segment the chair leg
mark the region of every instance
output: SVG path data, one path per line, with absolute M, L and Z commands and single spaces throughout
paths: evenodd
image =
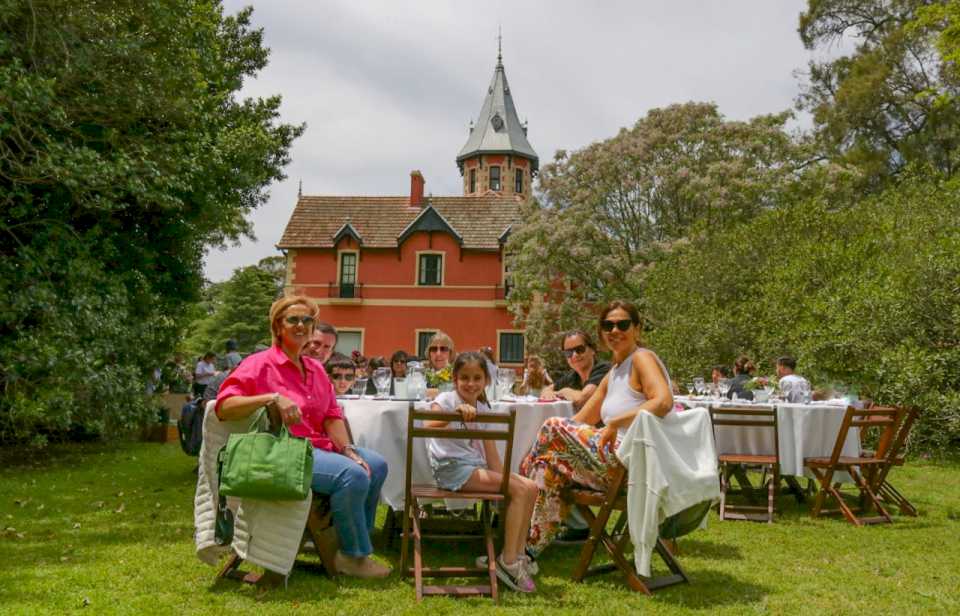
M 423 596 L 423 569 L 422 552 L 420 527 L 418 518 L 414 517 L 410 519 L 413 527 L 413 532 L 414 552 L 413 556 L 414 564 L 414 579 L 416 598 L 417 603 L 422 602 Z M 413 512 L 417 513 L 417 508 L 414 506 Z
M 589 536 L 581 549 L 579 559 L 574 569 L 572 577 L 574 581 L 581 582 L 587 574 L 595 552 L 599 538 L 599 533 L 603 531 L 602 526 L 597 531 L 597 518 L 589 507 L 585 505 L 577 505 L 577 508 L 588 524 L 590 529 Z
M 721 485 L 721 491 L 719 509 L 719 518 L 722 522 L 725 520 L 726 498 L 729 485 L 729 477 L 730 473 L 727 465 L 723 464 L 721 467 L 720 477 Z
M 771 471 L 771 475 L 768 481 L 768 502 L 767 506 L 768 524 L 772 524 L 774 520 L 774 513 L 776 497 L 776 489 L 779 479 L 775 471 Z M 764 470 L 764 475 L 766 475 L 766 470 Z
M 884 521 L 888 523 L 893 523 L 892 519 L 864 478 L 858 470 L 852 466 L 847 469 L 851 476 L 863 495 L 865 495 L 870 504 L 875 508 L 877 512 Z
M 898 506 L 901 514 L 913 517 L 918 517 L 918 510 L 891 484 L 885 480 L 880 486 L 877 491 L 878 495 L 886 501 Z
M 491 596 L 495 604 L 499 602 L 499 595 L 498 580 L 495 572 L 495 568 L 491 569 L 490 565 L 494 563 L 495 556 L 494 535 L 491 524 L 492 512 L 491 514 L 490 502 L 485 500 L 482 504 L 480 513 L 482 520 L 484 531 L 484 539 L 488 562 L 488 575 L 490 582 L 490 586 Z

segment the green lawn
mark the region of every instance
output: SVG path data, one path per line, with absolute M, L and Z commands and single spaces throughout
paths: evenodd
M 739 522 L 720 523 L 712 513 L 709 528 L 681 540 L 681 560 L 693 582 L 661 591 L 652 598 L 629 593 L 615 573 L 577 585 L 567 579 L 579 548 L 555 546 L 542 557 L 537 595 L 523 596 L 507 591 L 499 608 L 488 600 L 432 598 L 417 606 L 411 582 L 394 575 L 381 583 L 341 579 L 334 583 L 310 569 L 295 569 L 288 588 L 258 597 L 255 589 L 226 581 L 214 582 L 215 570 L 199 562 L 193 552 L 192 507 L 195 459 L 183 455 L 175 444 L 124 443 L 120 445 L 74 445 L 52 448 L 45 452 L 7 451 L 0 454 L 0 612 L 19 614 L 78 612 L 99 613 L 287 613 L 307 610 L 328 615 L 399 613 L 459 614 L 482 611 L 538 613 L 624 614 L 631 609 L 651 614 L 726 613 L 818 614 L 825 613 L 960 613 L 960 463 L 914 462 L 892 474 L 893 481 L 922 510 L 919 519 L 897 517 L 894 525 L 856 528 L 839 519 L 811 521 L 805 512 L 784 497 L 784 513 L 775 525 Z M 474 554 L 465 547 L 459 554 L 464 559 Z M 384 554 L 396 565 L 398 552 Z

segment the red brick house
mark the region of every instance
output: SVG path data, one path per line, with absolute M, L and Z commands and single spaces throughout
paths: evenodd
M 410 174 L 410 195 L 387 197 L 301 195 L 278 246 L 287 258 L 287 293 L 304 293 L 320 303 L 321 317 L 340 330 L 339 351 L 388 356 L 398 349 L 423 356 L 428 338 L 439 329 L 448 332 L 460 350 L 494 346 L 499 363 L 519 364 L 524 356 L 524 332 L 516 328 L 505 302 L 504 245 L 538 170 L 538 157 L 526 138 L 526 126 L 520 123 L 500 56 L 476 124 L 456 159 L 463 179 L 463 196 L 424 197 L 425 180 L 418 170 Z

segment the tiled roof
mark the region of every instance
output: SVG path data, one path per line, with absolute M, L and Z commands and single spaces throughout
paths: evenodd
M 398 238 L 408 225 L 428 207 L 433 207 L 462 238 L 464 248 L 495 250 L 500 247 L 500 238 L 509 227 L 519 221 L 521 201 L 517 198 L 497 196 L 465 197 L 425 197 L 423 206 L 409 206 L 409 197 L 319 196 L 305 196 L 300 197 L 278 246 L 283 249 L 314 247 L 334 247 L 334 237 L 348 222 L 363 239 L 363 246 L 367 248 L 389 248 L 398 246 Z

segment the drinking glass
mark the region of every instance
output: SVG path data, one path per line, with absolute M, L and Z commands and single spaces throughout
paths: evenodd
M 362 398 L 362 397 L 366 390 L 367 384 L 369 379 L 365 377 L 361 377 L 356 379 L 354 384 L 352 388 L 352 393 L 357 396 Z
M 498 368 L 497 375 L 498 399 L 502 400 L 511 394 L 513 385 L 516 379 L 516 374 L 513 369 L 507 368 Z
M 409 395 L 407 381 L 406 377 L 395 377 L 393 381 L 394 383 L 394 394 L 395 398 L 402 399 L 407 399 Z
M 373 379 L 377 392 L 376 398 L 380 399 L 384 399 L 388 397 L 392 373 L 391 369 L 386 367 L 380 367 L 375 370 L 373 374 Z
M 720 395 L 725 398 L 729 392 L 731 387 L 730 379 L 720 379 L 719 384 Z
M 407 371 L 407 396 L 415 400 L 422 400 L 426 395 L 426 381 L 423 369 L 419 362 L 408 362 Z
M 690 395 L 694 395 L 695 393 L 695 386 L 693 382 L 690 382 L 686 384 L 686 390 L 689 396 Z
M 696 392 L 700 395 L 704 395 L 706 392 L 705 382 L 703 378 L 699 377 L 694 377 L 694 385 Z

